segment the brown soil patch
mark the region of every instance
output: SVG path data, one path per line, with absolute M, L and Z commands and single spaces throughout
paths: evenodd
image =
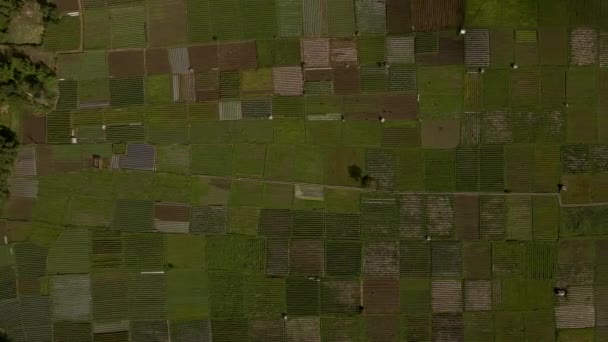
M 374 314 L 385 313 L 399 313 L 400 309 L 399 293 L 400 293 L 399 278 L 379 277 L 375 277 L 373 278 L 365 278 L 363 281 L 363 306 L 366 313 Z
M 433 337 L 433 341 L 464 341 L 464 323 L 463 319 L 462 314 L 458 313 L 450 313 L 448 314 L 443 314 L 433 315 L 432 327 Z
M 358 312 L 360 303 L 360 285 L 358 280 L 324 280 L 321 285 L 321 298 L 322 312 L 325 313 L 346 313 L 345 314 Z
M 218 67 L 218 45 L 214 43 L 215 44 L 209 44 L 192 46 L 188 47 L 188 50 L 190 66 L 194 69 L 195 72 L 210 70 Z
M 155 48 L 157 49 L 146 49 L 145 53 L 146 65 L 146 71 L 148 75 L 168 74 L 171 73 L 171 68 L 169 60 L 168 53 L 167 49 Z
M 455 65 L 457 64 L 462 65 L 464 62 L 464 41 L 461 35 L 455 33 L 451 33 L 439 37 L 439 43 L 438 64 L 443 65 Z
M 387 0 L 386 4 L 387 22 L 387 27 L 388 33 L 394 34 L 407 33 L 412 31 L 412 9 L 410 0 Z
M 17 282 L 18 292 L 19 296 L 27 296 L 29 295 L 36 296 L 40 295 L 40 285 L 41 287 L 40 281 L 36 278 L 26 278 L 20 277 Z
M 286 237 L 290 236 L 293 224 L 292 213 L 290 209 L 262 209 L 261 212 L 259 234 L 265 236 Z
M 309 69 L 305 70 L 305 80 L 308 81 L 332 81 L 333 79 L 333 74 L 332 69 L 328 68 L 324 69 Z
M 366 332 L 368 341 L 398 341 L 400 334 L 400 319 L 399 315 L 375 315 L 365 317 Z
M 478 196 L 456 196 L 454 205 L 455 209 L 455 217 L 454 219 L 457 238 L 463 240 L 475 240 L 479 239 L 479 200 Z
M 22 133 L 22 137 L 21 141 L 25 144 L 42 144 L 46 143 L 46 116 L 36 116 L 28 115 L 23 119 L 22 124 L 23 129 Z
M 441 313 L 450 312 L 462 312 L 462 285 L 460 280 L 432 280 L 432 311 Z
M 78 0 L 53 0 L 54 4 L 57 6 L 57 10 L 59 13 L 63 13 L 74 12 L 80 11 Z
M 225 43 L 219 45 L 219 53 L 220 69 L 225 70 L 231 70 L 254 69 L 257 67 L 257 51 L 255 41 L 245 41 L 247 42 Z
M 566 28 L 539 28 L 538 35 L 539 33 L 539 46 L 541 62 L 544 65 L 559 66 L 566 65 L 568 62 L 567 50 L 569 49 L 568 44 L 568 36 Z
M 267 242 L 266 265 L 266 274 L 273 276 L 287 276 L 288 272 L 289 254 L 289 242 L 287 239 L 281 240 L 276 240 L 268 239 Z
M 53 151 L 50 145 L 36 145 L 36 168 L 38 176 L 44 176 L 52 174 L 54 172 Z
M 361 82 L 358 68 L 352 66 L 348 68 L 335 68 L 333 73 L 334 83 L 334 91 L 336 95 L 340 95 L 357 94 L 361 92 Z
M 306 276 L 319 275 L 323 275 L 324 265 L 324 245 L 322 240 L 304 240 L 292 239 L 290 249 L 290 273 Z
M 301 41 L 303 60 L 307 68 L 308 67 L 329 67 L 330 52 L 330 48 L 329 39 L 323 38 L 311 38 L 309 39 L 302 39 Z
M 125 51 L 110 51 L 108 55 L 109 73 L 110 77 L 114 77 L 118 78 L 136 76 L 141 76 L 145 74 L 144 65 L 144 50 L 129 50 Z
M 411 0 L 412 6 L 413 24 L 416 31 L 436 31 L 447 28 L 458 28 L 462 26 L 464 17 L 464 0 Z
M 417 95 L 415 94 L 401 94 L 399 95 L 386 95 L 381 98 L 380 103 L 382 116 L 388 119 L 416 119 L 417 117 L 418 106 Z
M 254 320 L 250 322 L 250 328 L 249 333 L 251 342 L 282 341 L 284 334 L 284 321 L 279 319 L 280 320 Z
M 36 200 L 32 198 L 18 198 L 12 197 L 8 200 L 8 204 L 6 205 L 5 212 L 7 218 L 12 219 L 29 220 L 32 216 L 32 210 Z
M 457 148 L 460 142 L 460 121 L 456 119 L 432 119 L 430 120 L 423 120 L 421 130 L 421 140 L 423 148 L 432 149 L 452 149 Z
M 171 221 L 190 222 L 190 206 L 186 205 L 176 204 L 156 204 L 154 209 L 155 219 L 167 221 Z
M 397 245 L 393 242 L 372 242 L 365 245 L 364 265 L 364 274 L 372 276 L 384 276 L 399 275 L 399 251 Z
M 364 94 L 359 95 L 347 96 L 343 97 L 343 110 L 348 119 L 377 119 L 380 112 L 380 106 L 378 102 L 378 96 L 374 95 Z
M 154 47 L 178 45 L 186 43 L 187 29 L 186 23 L 187 21 L 184 1 L 178 0 L 165 0 L 167 3 L 160 5 L 152 6 L 148 3 L 148 12 L 147 21 L 149 46 Z M 162 10 L 162 14 L 157 12 Z
M 331 63 L 333 67 L 344 67 L 348 66 L 352 67 L 358 65 L 357 44 L 356 39 L 348 38 L 339 38 L 337 39 L 332 39 L 330 42 L 330 57 Z
M 465 284 L 465 305 L 466 311 L 487 311 L 492 310 L 492 300 L 491 291 L 492 285 L 490 280 L 475 280 L 473 281 L 467 281 Z

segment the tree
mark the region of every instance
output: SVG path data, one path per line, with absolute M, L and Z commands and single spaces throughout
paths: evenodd
M 11 174 L 12 168 L 18 153 L 17 149 L 19 145 L 16 134 L 9 128 L 3 125 L 0 125 L 0 197 L 4 198 L 9 196 L 8 184 L 8 180 Z M 1 338 L 0 342 L 2 342 Z
M 360 180 L 362 175 L 362 171 L 360 167 L 356 165 L 349 165 L 348 168 L 349 176 L 355 180 L 358 181 Z
M 14 50 L 9 50 L 3 54 L 0 54 L 0 101 L 2 105 L 13 105 L 19 103 L 26 104 L 34 107 L 39 111 L 46 112 L 54 107 L 57 97 L 57 80 L 53 71 L 48 67 L 41 63 L 34 63 L 26 56 Z
M 0 330 L 0 342 L 11 342 L 11 339 L 9 337 L 4 331 Z

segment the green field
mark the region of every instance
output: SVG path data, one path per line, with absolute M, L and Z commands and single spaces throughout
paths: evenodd
M 450 0 L 436 1 L 306 0 L 84 0 L 79 2 L 57 1 L 61 18 L 48 24 L 39 50 L 56 60 L 59 99 L 53 111 L 41 119 L 15 113 L 21 144 L 0 219 L 0 328 L 16 341 L 417 341 L 605 341 L 608 337 L 605 288 L 608 283 L 608 152 L 605 135 L 607 106 L 608 6 L 600 0 Z M 554 287 L 567 288 L 566 298 L 555 296 Z

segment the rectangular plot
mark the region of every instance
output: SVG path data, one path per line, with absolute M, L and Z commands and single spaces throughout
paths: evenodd
M 479 171 L 480 173 L 479 164 L 479 151 L 477 147 L 466 147 L 464 148 L 459 148 L 456 152 L 456 172 L 455 187 L 456 191 L 477 191 L 479 188 Z
M 277 10 L 278 30 L 279 36 L 286 37 L 297 37 L 301 35 L 303 30 L 303 7 L 302 0 L 277 0 Z
M 198 42 L 210 41 L 212 37 L 211 21 L 209 17 L 212 15 L 210 5 L 208 2 L 203 2 L 196 0 L 186 0 L 188 36 L 189 43 Z
M 213 0 L 209 2 L 211 13 L 211 24 L 213 36 L 220 40 L 236 40 L 243 36 L 242 27 L 239 21 L 238 10 L 238 0 Z
M 362 284 L 362 291 L 363 305 L 367 313 L 374 314 L 384 313 L 388 314 L 393 313 L 398 313 L 400 309 L 400 305 L 398 300 L 400 291 L 400 283 L 399 278 L 383 277 L 368 277 L 363 279 Z
M 340 0 L 336 1 L 328 1 L 327 4 L 328 30 L 329 35 L 333 37 L 347 37 L 352 35 L 355 31 L 355 18 L 354 3 L 349 0 Z
M 502 146 L 498 145 L 484 145 L 480 150 L 480 189 L 483 191 L 499 191 L 504 190 L 504 150 Z
M 65 275 L 61 276 L 54 276 L 52 280 L 52 287 L 51 291 L 53 298 L 53 318 L 58 321 L 63 320 L 82 321 L 86 321 L 90 319 L 91 300 L 91 289 L 90 278 L 85 275 Z
M 422 278 L 429 277 L 431 272 L 431 260 L 430 245 L 428 242 L 406 241 L 401 241 L 400 246 L 400 251 L 399 255 L 400 259 L 400 276 L 410 278 Z
M 322 276 L 324 273 L 324 258 L 325 254 L 323 240 L 301 239 L 290 239 L 290 246 L 289 268 L 290 272 L 290 275 L 311 276 Z
M 559 172 L 560 158 L 560 152 L 558 146 L 548 145 L 536 145 L 534 152 L 534 190 L 538 192 L 553 192 L 560 180 Z
M 391 195 L 386 194 L 370 195 L 364 194 L 361 198 L 361 225 L 364 236 L 378 238 L 382 236 L 389 237 L 394 237 L 397 235 L 398 211 L 399 210 L 397 198 Z
M 360 274 L 361 270 L 361 243 L 358 241 L 337 241 L 327 241 L 326 246 L 326 273 L 331 276 L 356 276 Z
M 457 241 L 436 241 L 431 243 L 431 269 L 433 277 L 460 277 L 462 270 L 462 262 L 461 243 Z
M 110 13 L 111 19 L 110 23 L 112 39 L 112 47 L 115 49 L 145 47 L 146 45 L 146 38 L 145 21 L 146 15 L 144 6 L 117 6 L 110 8 Z
M 306 37 L 317 37 L 326 36 L 328 32 L 327 13 L 327 2 L 319 0 L 303 0 L 303 30 L 302 35 Z
M 385 34 L 386 30 L 386 1 L 356 0 L 355 5 L 357 28 L 358 32 L 363 35 L 380 34 Z
M 318 282 L 304 278 L 287 278 L 287 289 L 286 293 L 287 303 L 287 313 L 294 315 L 318 315 L 320 310 L 320 304 L 319 300 L 320 296 L 320 287 Z
M 426 201 L 426 222 L 428 234 L 434 236 L 450 236 L 453 234 L 454 226 L 453 220 L 454 212 L 454 198 L 450 196 L 438 195 L 428 195 Z
M 505 214 L 506 216 L 505 200 L 503 197 L 495 196 L 484 196 L 480 198 L 480 229 L 481 227 L 480 235 L 482 239 L 487 239 L 494 240 L 503 238 L 505 230 Z
M 425 179 L 425 190 L 434 192 L 439 191 L 451 191 L 454 187 L 454 181 L 455 155 L 453 151 L 431 150 L 425 150 L 425 168 L 426 172 Z
M 191 149 L 192 156 L 191 157 L 191 169 L 193 174 L 224 175 L 232 175 L 233 164 L 232 160 L 233 150 L 232 146 L 206 145 L 193 145 Z
M 94 321 L 114 320 L 127 319 L 127 279 L 126 274 L 119 272 L 112 272 L 96 273 L 92 274 L 91 278 L 92 294 L 92 313 Z

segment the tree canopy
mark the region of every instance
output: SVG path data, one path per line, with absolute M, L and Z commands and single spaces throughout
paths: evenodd
M 41 112 L 45 112 L 52 109 L 56 101 L 57 95 L 57 81 L 53 70 L 41 63 L 34 63 L 26 56 L 15 51 L 9 51 L 0 55 L 0 101 L 3 106 L 8 105 L 13 105 L 18 103 L 32 105 Z
M 9 195 L 8 186 L 8 179 L 11 173 L 13 165 L 17 156 L 19 143 L 17 139 L 16 133 L 9 128 L 3 125 L 0 125 L 0 197 L 6 197 Z M 2 342 L 1 336 L 0 338 L 0 342 Z

